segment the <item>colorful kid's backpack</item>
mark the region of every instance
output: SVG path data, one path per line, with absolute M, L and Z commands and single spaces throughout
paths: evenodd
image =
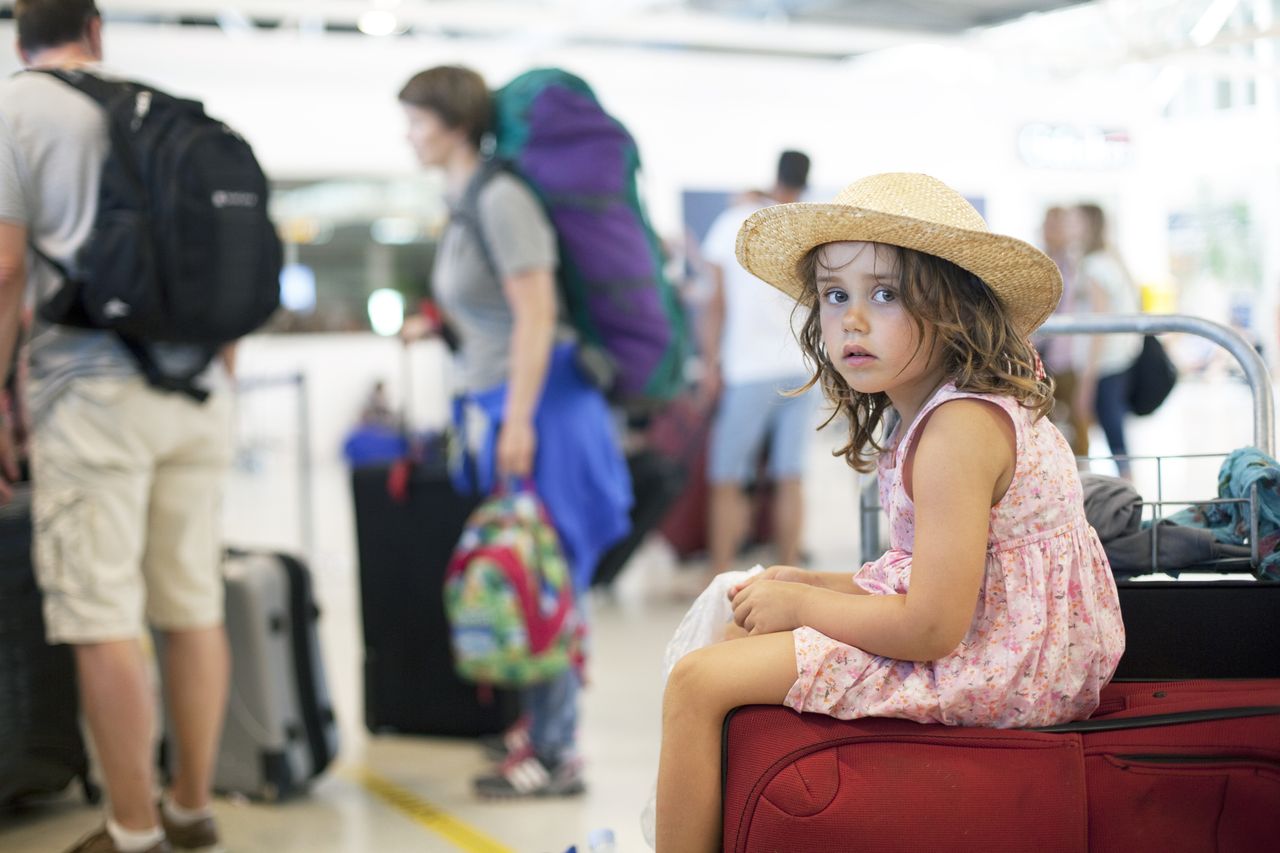
M 582 625 L 574 613 L 571 571 L 545 508 L 531 488 L 513 489 L 504 487 L 483 503 L 468 520 L 446 571 L 444 604 L 449 624 L 456 671 L 464 679 L 486 685 L 518 687 L 549 681 L 572 665 L 581 665 Z
M 497 270 L 478 216 L 478 195 L 489 178 L 504 170 L 525 179 L 541 201 L 557 233 L 560 259 L 557 280 L 584 347 L 604 357 L 604 390 L 614 401 L 633 407 L 655 406 L 673 398 L 682 389 L 686 344 L 686 328 L 680 301 L 664 271 L 661 247 L 639 199 L 636 176 L 640 165 L 637 147 L 629 132 L 605 111 L 586 82 L 562 69 L 548 68 L 525 72 L 494 93 L 496 148 L 454 213 L 454 220 L 475 231 L 490 269 Z

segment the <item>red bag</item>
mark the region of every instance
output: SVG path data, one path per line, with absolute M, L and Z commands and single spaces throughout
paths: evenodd
M 705 553 L 708 547 L 708 509 L 710 493 L 707 471 L 712 412 L 708 411 L 689 394 L 674 401 L 653 417 L 649 430 L 649 443 L 659 453 L 684 465 L 687 474 L 684 488 L 663 517 L 660 530 L 682 560 Z M 768 542 L 772 536 L 772 484 L 765 481 L 766 475 L 762 464 L 758 473 L 757 482 L 750 495 L 751 509 L 751 528 L 747 534 L 752 545 Z
M 724 770 L 724 850 L 745 853 L 760 851 L 1016 851 L 1094 853 L 1156 851 L 1214 851 L 1238 853 L 1280 850 L 1280 680 L 1113 683 L 1103 691 L 1101 706 L 1090 720 L 1042 730 L 962 728 L 882 719 L 843 721 L 775 706 L 739 708 L 726 720 Z

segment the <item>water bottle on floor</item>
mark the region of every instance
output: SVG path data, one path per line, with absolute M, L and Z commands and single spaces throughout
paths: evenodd
M 616 845 L 615 836 L 612 830 L 606 828 L 602 828 L 591 831 L 588 836 L 588 847 L 589 853 L 616 853 Z

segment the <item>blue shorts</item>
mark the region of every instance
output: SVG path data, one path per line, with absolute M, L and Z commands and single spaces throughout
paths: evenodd
M 815 414 L 819 398 L 817 389 L 811 389 L 800 397 L 783 397 L 781 392 L 802 386 L 807 378 L 798 376 L 793 378 L 726 385 L 719 400 L 710 435 L 708 478 L 712 483 L 745 483 L 755 475 L 757 462 L 763 442 L 769 437 L 768 472 L 772 480 L 799 478 L 803 475 L 806 447 L 817 425 Z

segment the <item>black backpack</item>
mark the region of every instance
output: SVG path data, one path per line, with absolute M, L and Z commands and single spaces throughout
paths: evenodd
M 206 368 L 221 346 L 260 327 L 278 307 L 282 246 L 267 211 L 268 183 L 247 142 L 224 124 L 206 115 L 200 102 L 177 98 L 140 83 L 106 80 L 79 70 L 43 70 L 92 98 L 105 109 L 111 146 L 103 169 L 93 230 L 76 256 L 76 276 L 36 249 L 37 253 L 61 272 L 65 284 L 37 310 L 48 323 L 117 331 L 151 385 L 204 399 L 192 380 Z M 175 376 L 153 354 L 153 343 L 178 343 L 200 346 L 205 357 L 189 362 Z

